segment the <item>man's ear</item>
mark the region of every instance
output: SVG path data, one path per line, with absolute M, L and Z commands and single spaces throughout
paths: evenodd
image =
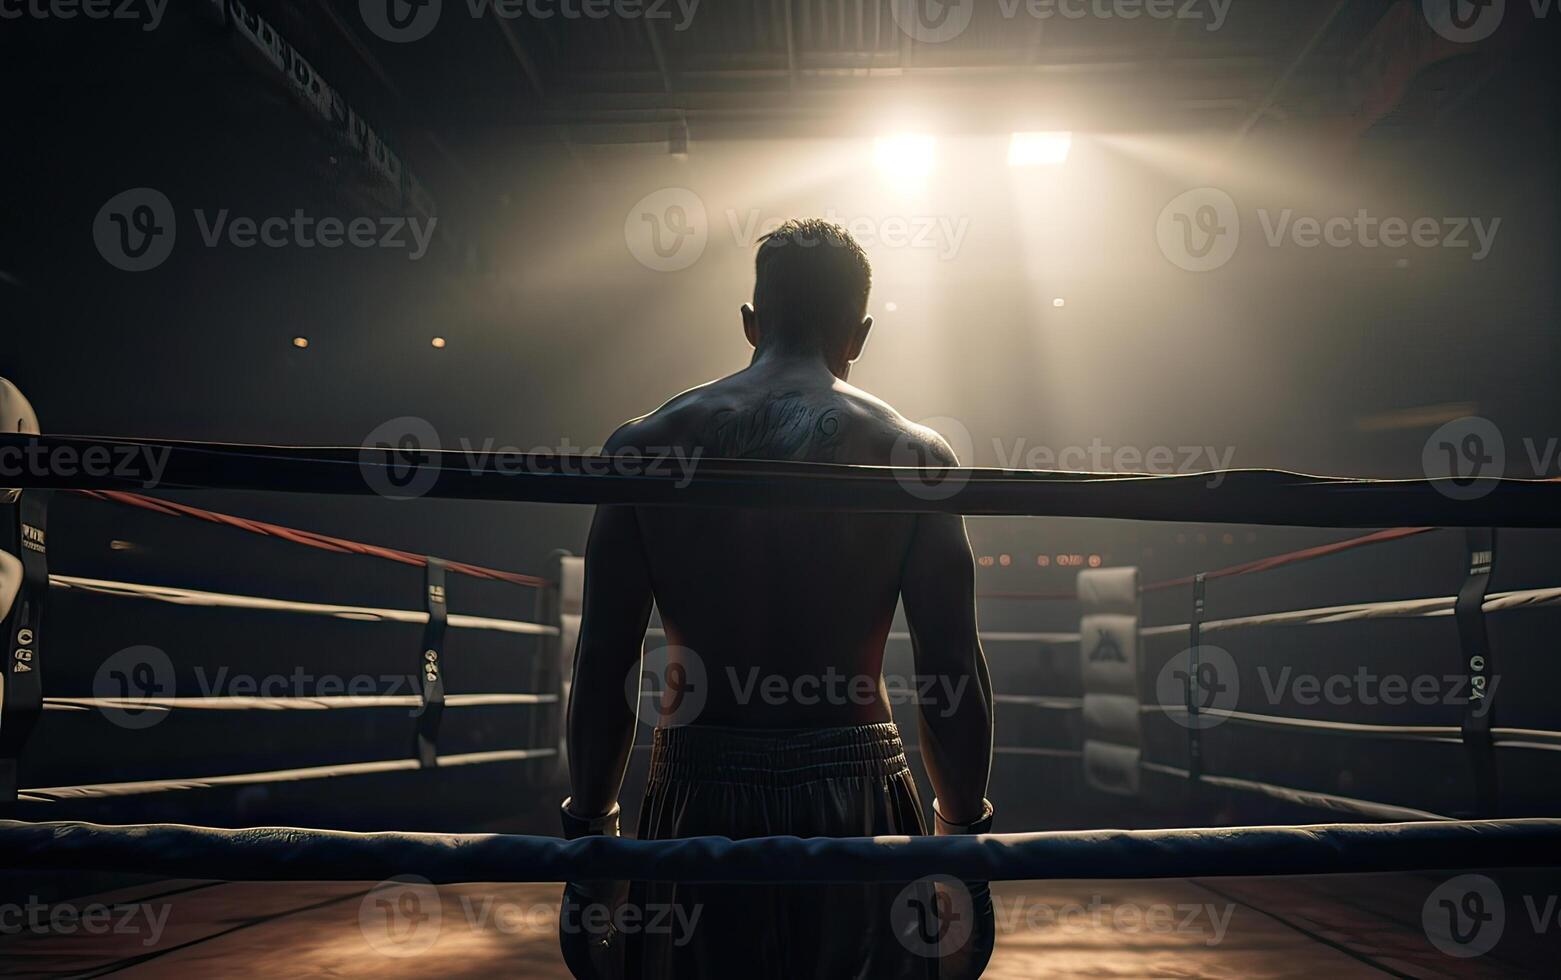
M 873 323 L 872 316 L 866 316 L 854 330 L 847 353 L 847 363 L 853 363 L 863 354 Z
M 741 313 L 745 337 L 752 348 L 757 349 L 761 338 L 760 329 L 756 312 L 751 304 L 745 303 L 741 308 Z

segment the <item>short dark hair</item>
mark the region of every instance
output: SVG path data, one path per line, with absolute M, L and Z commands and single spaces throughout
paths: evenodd
M 754 305 L 768 328 L 786 339 L 818 343 L 838 339 L 831 335 L 855 327 L 865 315 L 871 283 L 871 268 L 865 253 L 848 231 L 838 224 L 817 218 L 791 219 L 760 239 L 756 262 Z

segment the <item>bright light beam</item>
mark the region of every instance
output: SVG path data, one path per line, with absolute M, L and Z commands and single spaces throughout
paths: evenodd
M 933 171 L 935 160 L 935 141 L 933 136 L 908 133 L 882 137 L 875 141 L 874 154 L 875 164 L 886 181 L 895 186 L 914 186 L 925 180 Z
M 1016 132 L 1011 135 L 1008 157 L 1008 164 L 1013 167 L 1060 165 L 1066 161 L 1071 148 L 1072 132 Z

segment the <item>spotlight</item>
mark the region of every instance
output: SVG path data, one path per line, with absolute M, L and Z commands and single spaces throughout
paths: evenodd
M 1072 132 L 1015 132 L 1011 136 L 1008 160 L 1010 166 L 1017 167 L 1059 165 L 1065 162 L 1071 149 Z
M 874 155 L 875 163 L 881 173 L 892 185 L 912 185 L 928 177 L 933 169 L 935 154 L 935 141 L 932 136 L 917 134 L 899 134 L 878 138 L 875 142 Z
M 446 346 L 446 339 L 442 337 L 434 337 L 431 341 L 431 346 L 436 349 L 444 349 Z
M 300 349 L 305 349 L 309 347 L 310 342 L 308 338 L 303 336 L 295 336 L 291 342 L 293 347 Z
M 1065 300 L 1061 297 L 1053 298 L 1052 305 L 1056 308 L 1063 308 L 1065 305 Z

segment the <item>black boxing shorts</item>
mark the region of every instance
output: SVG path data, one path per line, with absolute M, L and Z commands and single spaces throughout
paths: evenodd
M 896 725 L 886 724 L 807 730 L 776 730 L 691 726 L 656 730 L 637 837 L 646 840 L 718 835 L 736 839 L 766 836 L 841 837 L 926 834 L 920 803 Z M 709 978 L 755 980 L 762 978 L 938 978 L 938 961 L 897 938 L 891 908 L 905 883 L 783 886 L 635 882 L 629 900 L 641 910 L 643 927 L 626 935 L 626 976 L 648 980 Z

